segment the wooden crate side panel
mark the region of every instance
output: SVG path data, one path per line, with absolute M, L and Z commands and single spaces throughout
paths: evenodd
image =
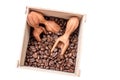
M 32 8 L 31 6 L 30 10 L 32 10 L 40 12 L 47 16 L 51 16 L 63 18 L 68 19 L 73 16 L 78 16 L 80 19 L 82 15 L 78 14 L 71 13 L 59 11 L 50 10 L 39 8 L 40 9 L 36 8 Z
M 28 44 L 29 38 L 30 29 L 27 25 L 26 23 L 25 32 L 24 31 L 25 35 L 24 33 L 23 45 L 21 55 L 20 62 L 20 66 L 23 66 L 24 65 L 25 55 L 26 57 L 26 52 Z
M 80 24 L 79 28 L 80 26 L 79 31 L 78 41 L 78 45 L 77 54 L 76 61 L 75 74 L 78 76 L 80 76 L 80 69 L 79 69 L 80 67 L 80 63 L 81 51 L 82 50 L 81 47 L 82 49 L 81 44 L 82 40 L 81 42 L 82 37 L 82 33 L 83 29 L 82 31 L 83 25 L 86 19 L 86 15 L 83 15 L 82 19 L 81 20 Z

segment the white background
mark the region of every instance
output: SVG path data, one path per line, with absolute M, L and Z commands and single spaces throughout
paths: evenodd
M 24 17 L 25 11 L 25 6 L 28 5 L 28 2 L 24 0 L 1 0 L 0 3 L 0 80 L 109 80 L 120 80 L 120 4 L 119 0 L 62 0 L 53 0 L 35 0 L 31 2 L 29 2 L 29 5 L 34 3 L 35 4 L 40 6 L 40 7 L 52 9 L 65 11 L 72 12 L 83 13 L 83 12 L 87 14 L 87 20 L 85 24 L 84 23 L 82 38 L 82 43 L 80 67 L 81 72 L 80 77 L 76 77 L 49 73 L 45 72 L 41 72 L 32 70 L 18 68 L 16 67 L 17 63 L 18 58 L 19 59 L 22 46 L 23 35 L 24 31 L 24 27 L 25 19 L 24 21 L 25 15 Z

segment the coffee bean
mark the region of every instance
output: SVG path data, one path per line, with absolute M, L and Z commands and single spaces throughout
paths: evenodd
M 67 71 L 73 73 L 75 71 L 72 69 L 70 69 Z
M 58 22 L 58 18 L 55 18 L 55 22 Z
M 28 65 L 31 66 L 33 65 L 32 62 L 29 62 Z
M 40 45 L 38 46 L 39 50 L 42 46 Z
M 38 44 L 37 41 L 34 41 L 34 45 L 37 45 Z
M 30 62 L 30 61 L 29 57 L 26 61 L 26 62 Z
M 49 51 L 45 50 L 45 54 L 49 53 L 47 52 Z
M 77 42 L 77 38 L 76 37 L 73 41 L 74 43 Z
M 40 43 L 42 42 L 37 42 L 38 45 L 42 44 Z
M 47 45 L 45 48 L 47 51 L 49 49 Z
M 40 65 L 41 64 L 37 63 L 37 67 L 40 67 Z
M 30 46 L 31 51 L 33 49 L 35 49 L 34 46 Z
M 30 51 L 27 51 L 26 54 L 28 56 L 32 55 L 34 53 Z
M 56 57 L 57 56 L 57 52 L 54 52 L 52 55 L 52 57 Z
M 45 60 L 48 56 L 46 55 L 45 55 L 43 56 Z
M 48 49 L 52 49 L 52 45 L 47 46 L 50 48 Z
M 53 52 L 57 52 L 58 49 L 56 47 Z
M 58 69 L 60 65 L 57 63 L 56 66 Z
M 45 36 L 47 35 L 43 35 L 43 38 L 47 37 Z
M 54 21 L 54 17 L 50 17 L 50 20 L 53 21 Z
M 64 56 L 62 55 L 59 56 L 60 59 L 64 59 Z
M 42 51 L 44 51 L 46 49 L 42 47 L 41 50 Z
M 71 64 L 73 64 L 73 61 L 70 57 L 69 62 Z
M 43 59 L 44 57 L 45 56 L 41 55 L 40 58 Z
M 28 60 L 30 60 L 30 62 L 34 62 L 35 60 L 36 59 L 32 58 Z
M 39 62 L 39 59 L 36 59 L 36 62 Z
M 49 63 L 49 66 L 53 65 L 55 63 L 51 60 Z
M 64 55 L 66 59 L 68 56 L 67 54 Z
M 66 60 L 67 61 L 70 59 L 67 57 Z
M 57 62 L 60 64 L 63 62 L 61 61 Z
M 68 56 L 71 57 L 72 55 L 72 53 L 69 53 Z
M 45 19 L 48 20 L 50 20 L 48 19 L 50 18 L 45 16 Z
M 41 64 L 42 62 L 42 60 L 38 60 L 38 63 Z
M 50 60 L 54 59 L 53 58 L 49 56 L 48 59 Z
M 51 40 L 51 38 L 48 38 L 47 41 L 50 42 Z
M 64 68 L 68 70 L 70 68 L 67 66 Z
M 53 32 L 48 32 L 49 35 L 53 34 L 51 33 Z
M 35 47 L 37 52 L 39 49 L 39 47 L 36 45 Z
M 40 68 L 44 69 L 42 68 L 44 68 L 43 64 L 44 65 L 43 63 L 41 66 L 40 64 Z
M 77 51 L 73 49 L 73 50 L 70 51 L 73 53 L 75 53 Z
M 72 64 L 68 63 L 67 66 L 70 67 L 71 65 Z
M 26 66 L 28 66 L 28 63 L 26 62 L 23 64 Z
M 65 69 L 65 70 L 62 71 L 67 72 L 69 71 Z
M 37 59 L 40 59 L 40 56 L 38 55 Z
M 46 68 L 47 69 L 49 69 L 48 65 Z
M 59 58 L 57 58 L 57 61 L 60 62 L 62 60 Z
M 34 67 L 37 67 L 37 63 L 35 61 L 33 64 Z
M 50 52 L 49 52 L 47 54 L 46 52 L 47 59 L 49 55 L 50 57 Z
M 60 65 L 60 71 L 64 70 L 63 69 L 62 65 L 61 67 Z
M 60 70 L 57 66 L 55 70 L 59 71 Z
M 35 53 L 31 56 L 33 56 L 33 58 L 37 58 L 37 56 L 38 58 L 37 53 Z
M 32 40 L 31 45 L 32 46 L 34 46 L 34 42 Z
M 54 70 L 55 68 L 54 67 L 50 67 L 50 69 Z
M 47 67 L 49 65 L 47 61 L 46 60 L 45 65 Z
M 46 21 L 47 20 L 51 20 L 55 21 L 59 26 L 60 24 L 61 30 L 57 33 L 47 32 L 46 34 L 42 34 L 41 37 L 41 41 L 39 42 L 37 42 L 32 33 L 33 33 L 33 29 L 31 27 L 30 30 L 30 38 L 29 40 L 27 49 L 26 54 L 24 65 L 27 66 L 37 67 L 40 68 L 45 69 L 49 69 L 54 70 L 67 72 L 72 73 L 74 73 L 75 69 L 76 61 L 77 50 L 78 40 L 78 34 L 79 30 L 78 29 L 80 28 L 78 28 L 71 34 L 69 38 L 70 42 L 69 46 L 68 47 L 63 56 L 61 54 L 60 56 L 61 50 L 62 49 L 58 47 L 57 46 L 54 50 L 52 55 L 49 54 L 51 54 L 51 50 L 54 44 L 56 39 L 60 36 L 64 34 L 66 29 L 67 20 L 62 18 L 53 17 L 45 16 Z
M 41 66 L 44 66 L 43 62 L 42 64 L 41 62 Z
M 45 63 L 46 61 L 47 60 L 43 59 L 42 62 Z
M 76 54 L 74 52 L 73 57 L 76 57 Z
M 60 32 L 58 32 L 57 35 L 60 36 L 63 34 Z
M 45 41 L 44 42 L 48 39 L 46 37 L 41 39 L 43 40 L 41 41 Z
M 74 49 L 77 50 L 77 45 L 76 46 L 75 44 Z
M 56 39 L 59 37 L 56 35 L 54 35 L 53 38 Z
M 30 50 L 33 52 L 37 51 L 36 50 L 34 46 L 30 46 Z
M 62 26 L 62 23 L 60 23 L 60 26 Z

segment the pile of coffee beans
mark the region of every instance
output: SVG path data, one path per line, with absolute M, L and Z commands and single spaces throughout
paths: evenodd
M 54 21 L 61 26 L 61 30 L 57 33 L 56 34 L 51 32 L 47 32 L 47 34 L 41 34 L 40 36 L 42 40 L 41 42 L 37 42 L 33 36 L 32 31 L 33 33 L 33 28 L 30 29 L 30 38 L 29 40 L 27 49 L 26 54 L 24 65 L 27 66 L 38 67 L 38 68 L 54 70 L 67 72 L 74 73 L 75 69 L 76 61 L 77 47 L 78 41 L 78 37 L 79 27 L 71 34 L 69 39 L 70 41 L 70 43 L 63 57 L 60 57 L 61 49 L 57 47 L 54 49 L 53 54 L 54 55 L 49 55 L 52 53 L 50 52 L 54 44 L 56 39 L 60 36 L 64 34 L 66 26 L 67 20 L 62 18 L 60 18 L 49 16 L 45 16 L 46 21 L 47 20 L 51 20 Z M 42 24 L 39 25 L 42 25 L 44 27 L 46 26 Z

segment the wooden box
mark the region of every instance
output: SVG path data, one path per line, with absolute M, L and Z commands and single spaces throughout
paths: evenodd
M 78 14 L 63 12 L 57 11 L 44 9 L 38 8 L 27 7 L 26 10 L 26 14 L 25 12 L 26 18 L 30 10 L 32 10 L 36 11 L 41 12 L 45 15 L 47 16 L 51 16 L 63 18 L 68 19 L 72 16 L 76 16 L 81 17 L 82 15 L 82 19 L 80 21 L 79 28 L 80 26 L 79 30 L 78 43 L 77 55 L 76 60 L 75 72 L 74 73 L 70 73 L 66 72 L 49 70 L 37 68 L 32 67 L 24 66 L 25 57 L 26 55 L 26 51 L 29 39 L 30 30 L 30 26 L 29 28 L 26 22 L 25 27 L 25 31 L 23 40 L 23 44 L 21 54 L 20 60 L 18 62 L 18 67 L 23 68 L 28 68 L 37 70 L 50 72 L 54 73 L 58 73 L 71 75 L 78 76 L 80 75 L 80 68 L 79 70 L 80 66 L 80 63 L 79 65 L 80 61 L 80 53 L 81 49 L 80 51 L 81 47 L 81 41 L 82 27 L 84 26 L 82 26 L 85 21 L 85 15 L 83 14 Z

